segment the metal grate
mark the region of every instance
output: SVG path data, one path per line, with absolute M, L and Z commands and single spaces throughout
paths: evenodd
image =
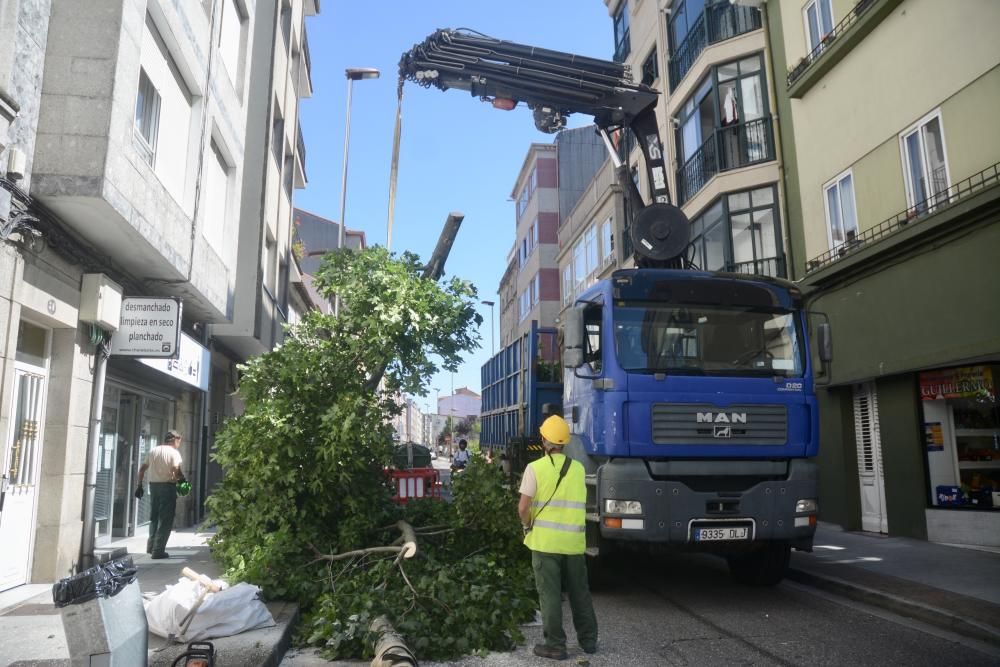
M 807 262 L 806 272 L 815 271 L 840 259 L 865 246 L 919 222 L 931 214 L 939 212 L 986 188 L 1000 183 L 1000 161 L 946 189 L 942 187 L 937 193 L 874 226 L 860 233 L 849 233 L 846 241 Z
M 787 411 L 784 405 L 735 405 L 721 409 L 710 404 L 684 404 L 658 403 L 652 405 L 652 440 L 654 444 L 679 445 L 696 445 L 703 444 L 726 445 L 784 445 L 787 440 Z

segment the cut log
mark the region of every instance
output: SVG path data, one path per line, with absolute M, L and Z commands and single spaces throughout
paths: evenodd
M 397 634 L 387 617 L 379 616 L 371 624 L 370 631 L 378 637 L 375 643 L 374 658 L 370 663 L 371 667 L 418 667 L 419 663 L 413 653 L 406 645 L 401 636 Z

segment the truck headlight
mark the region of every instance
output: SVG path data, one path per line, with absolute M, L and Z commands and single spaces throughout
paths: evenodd
M 605 512 L 611 514 L 642 514 L 641 502 L 632 500 L 620 500 L 606 499 L 605 504 Z
M 795 511 L 797 513 L 814 513 L 818 512 L 818 502 L 814 499 L 801 499 L 796 502 Z

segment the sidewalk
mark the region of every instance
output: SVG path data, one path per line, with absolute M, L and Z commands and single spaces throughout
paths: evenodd
M 0 594 L 0 666 L 69 665 L 69 655 L 59 610 L 52 603 L 51 584 L 23 586 Z M 105 546 L 126 547 L 138 570 L 138 582 L 143 593 L 158 593 L 178 581 L 184 566 L 213 578 L 221 576 L 220 568 L 210 557 L 206 541 L 212 535 L 189 529 L 172 532 L 167 548 L 172 558 L 153 561 L 145 552 L 146 536 L 142 535 Z M 298 605 L 282 602 L 267 604 L 277 626 L 253 631 L 230 637 L 211 640 L 216 649 L 216 667 L 276 666 L 290 643 L 291 634 L 298 617 Z M 186 645 L 172 644 L 163 638 L 150 634 L 148 646 L 150 666 L 171 665 L 175 657 L 184 652 Z
M 958 634 L 1000 646 L 1000 550 L 946 545 L 900 537 L 890 537 L 871 533 L 847 532 L 834 525 L 819 523 L 812 553 L 793 552 L 789 579 L 813 586 L 931 624 Z

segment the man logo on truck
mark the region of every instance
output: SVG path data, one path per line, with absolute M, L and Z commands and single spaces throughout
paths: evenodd
M 736 424 L 738 423 L 747 424 L 747 414 L 744 412 L 721 413 L 703 412 L 697 412 L 697 423 L 713 423 Z

